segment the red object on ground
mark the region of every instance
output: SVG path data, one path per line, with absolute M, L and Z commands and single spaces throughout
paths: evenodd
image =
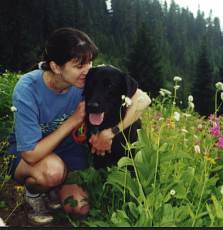
M 59 192 L 59 196 L 65 212 L 68 213 L 72 214 L 76 216 L 84 216 L 88 214 L 90 210 L 90 206 L 87 200 L 88 198 L 88 193 L 85 191 L 84 191 L 82 187 L 76 184 L 66 184 L 64 185 L 63 185 Z M 69 199 L 73 200 L 74 204 L 76 199 L 77 203 L 75 207 L 72 207 L 72 204 L 66 202 L 66 199 Z M 64 200 L 65 202 L 66 204 L 64 204 Z

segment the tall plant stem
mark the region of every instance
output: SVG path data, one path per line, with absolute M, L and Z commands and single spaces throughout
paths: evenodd
M 206 170 L 207 172 L 206 166 L 207 168 L 207 160 L 205 160 L 204 175 L 204 182 L 202 188 L 200 197 L 198 207 L 196 211 L 196 212 L 195 216 L 193 220 L 192 226 L 193 228 L 196 223 L 197 218 L 199 210 L 200 210 L 200 207 L 203 196 L 204 191 L 206 184 L 207 178 L 206 174 L 207 174 Z

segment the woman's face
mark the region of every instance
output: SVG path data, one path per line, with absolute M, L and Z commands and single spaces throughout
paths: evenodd
M 71 59 L 71 60 L 65 63 L 61 68 L 61 74 L 64 81 L 65 82 L 68 84 L 75 86 L 79 88 L 84 88 L 86 79 L 86 76 L 88 72 L 92 66 L 92 61 L 91 61 L 88 63 L 82 65 L 77 61 L 75 59 Z

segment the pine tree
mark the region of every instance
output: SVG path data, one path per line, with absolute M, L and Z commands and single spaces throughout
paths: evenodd
M 204 39 L 204 40 L 201 47 L 200 54 L 198 60 L 195 79 L 192 90 L 192 95 L 194 96 L 195 108 L 195 109 L 199 114 L 204 115 L 208 115 L 214 112 L 214 102 L 213 73 L 212 69 L 208 56 L 208 52 L 206 39 Z
M 132 48 L 132 50 L 129 55 L 127 62 L 127 67 L 130 74 L 133 77 L 138 81 L 140 88 L 147 92 L 153 97 L 157 96 L 160 88 L 163 86 L 163 82 L 161 62 L 161 58 L 155 41 L 149 31 L 146 27 L 144 22 L 137 33 L 136 41 Z

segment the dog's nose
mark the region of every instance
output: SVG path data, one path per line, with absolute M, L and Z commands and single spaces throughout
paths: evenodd
M 99 108 L 99 103 L 97 102 L 91 102 L 87 103 L 87 106 L 90 108 L 96 109 Z

